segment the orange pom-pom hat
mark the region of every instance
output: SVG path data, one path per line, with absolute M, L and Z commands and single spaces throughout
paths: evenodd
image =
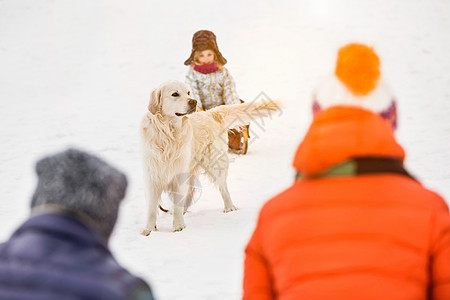
M 334 74 L 323 82 L 316 91 L 314 95 L 314 99 L 313 110 L 314 114 L 323 109 L 333 106 L 356 106 L 377 113 L 390 122 L 392 127 L 395 129 L 397 125 L 396 102 L 392 93 L 389 88 L 381 78 L 380 65 L 380 59 L 371 47 L 362 44 L 352 43 L 342 47 L 339 50 Z
M 356 95 L 366 95 L 374 89 L 380 76 L 380 61 L 373 49 L 361 44 L 350 44 L 339 49 L 335 72 L 336 76 L 343 82 L 352 93 Z

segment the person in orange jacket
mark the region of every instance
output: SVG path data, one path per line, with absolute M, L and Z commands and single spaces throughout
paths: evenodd
M 256 228 L 246 248 L 243 288 L 243 299 L 370 299 L 396 300 L 409 299 L 450 300 L 450 216 L 447 204 L 439 195 L 427 189 L 403 167 L 404 151 L 394 138 L 394 129 L 397 125 L 395 100 L 385 83 L 380 78 L 379 59 L 373 49 L 361 44 L 349 44 L 339 49 L 335 74 L 317 89 L 314 101 L 314 119 L 295 155 L 293 165 L 297 172 L 296 180 L 292 186 L 266 203 L 260 213 Z

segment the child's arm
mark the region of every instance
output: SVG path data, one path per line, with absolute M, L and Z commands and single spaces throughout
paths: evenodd
M 196 100 L 197 100 L 197 106 L 203 110 L 202 102 L 200 96 L 200 90 L 198 87 L 198 83 L 194 76 L 192 67 L 190 67 L 185 80 L 186 84 L 190 86 L 192 93 L 191 97 Z
M 236 91 L 235 83 L 232 77 L 229 73 L 227 69 L 224 68 L 225 75 L 224 84 L 223 89 L 224 87 L 223 99 L 225 103 L 225 104 L 229 105 L 230 104 L 238 104 L 240 103 L 240 99 Z

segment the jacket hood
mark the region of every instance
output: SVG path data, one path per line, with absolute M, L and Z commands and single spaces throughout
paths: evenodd
M 393 135 L 393 132 L 389 124 L 378 115 L 360 108 L 340 106 L 335 106 L 322 111 L 317 114 L 308 131 L 298 148 L 294 159 L 293 166 L 297 171 L 306 175 L 313 175 L 327 170 L 337 164 L 349 159 L 357 157 L 389 157 L 404 160 L 405 154 L 403 149 L 396 141 Z

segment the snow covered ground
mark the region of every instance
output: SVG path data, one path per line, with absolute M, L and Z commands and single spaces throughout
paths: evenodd
M 0 202 L 0 241 L 5 240 L 28 216 L 30 199 L 35 183 L 34 162 L 44 155 L 61 150 L 71 145 L 92 151 L 125 171 L 129 177 L 130 185 L 111 244 L 112 250 L 123 265 L 150 282 L 158 299 L 240 299 L 241 293 L 243 250 L 255 224 L 259 208 L 266 200 L 291 184 L 294 173 L 290 165 L 294 152 L 311 121 L 310 100 L 312 90 L 322 77 L 332 72 L 337 48 L 347 42 L 358 41 L 373 45 L 382 59 L 383 74 L 396 92 L 399 104 L 399 128 L 396 135 L 407 151 L 406 167 L 425 184 L 450 200 L 450 1 L 442 0 L 381 0 L 239 1 L 202 1 L 32 0 L 0 0 Z M 251 101 L 262 92 L 284 102 L 283 114 L 266 121 L 261 128 L 254 126 L 253 139 L 246 157 L 234 157 L 230 168 L 229 189 L 238 211 L 223 215 L 220 194 L 203 180 L 201 198 L 186 216 L 187 228 L 179 233 L 170 233 L 171 215 L 160 215 L 159 230 L 146 237 L 140 235 L 146 214 L 140 160 L 138 126 L 152 89 L 168 79 L 183 80 L 187 69 L 182 63 L 190 55 L 192 34 L 199 29 L 209 29 L 216 33 L 220 50 L 229 62 L 227 66 L 236 81 L 241 98 Z

